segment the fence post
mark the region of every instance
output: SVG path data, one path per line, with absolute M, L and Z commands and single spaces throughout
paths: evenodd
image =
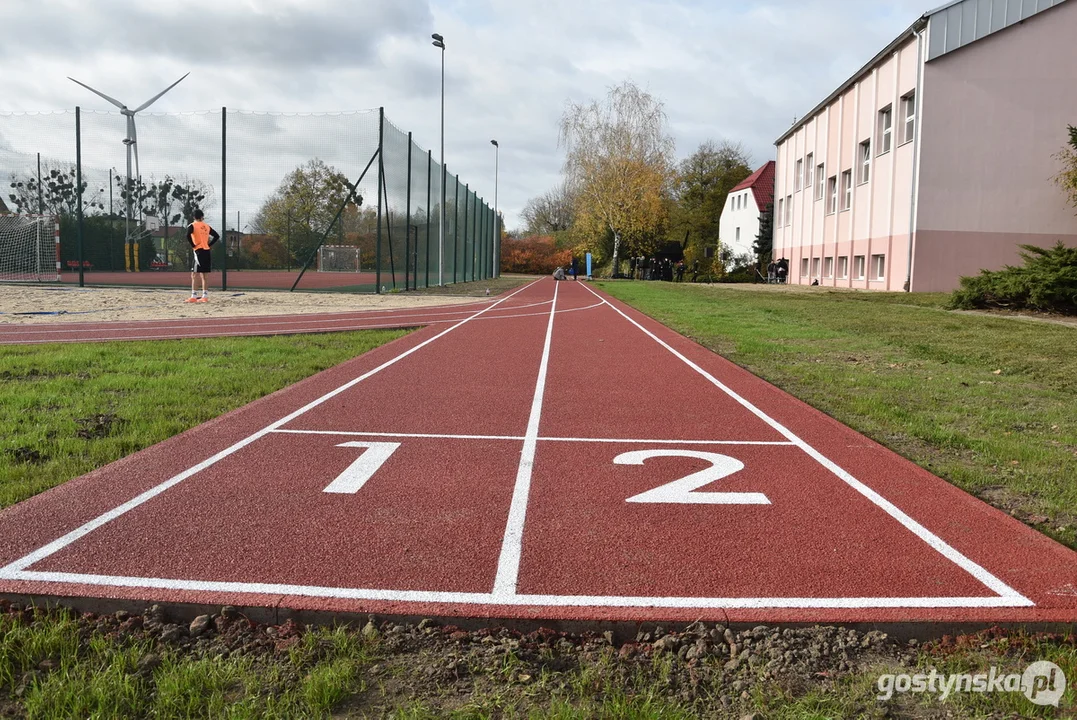
M 467 255 L 468 239 L 470 235 L 469 230 L 469 199 L 470 195 L 469 184 L 465 184 L 464 209 L 464 220 L 463 224 L 464 232 L 464 280 L 467 281 L 468 260 Z M 472 264 L 472 280 L 474 280 L 474 268 Z
M 77 200 L 77 254 L 79 273 L 79 287 L 84 287 L 83 248 L 83 215 L 82 192 L 81 133 L 81 114 L 80 107 L 76 106 L 76 178 Z
M 408 132 L 408 151 L 407 160 L 408 164 L 407 177 L 406 202 L 405 245 L 405 291 L 409 290 L 410 261 L 411 255 L 410 233 L 411 205 L 412 163 L 412 132 Z
M 222 265 L 222 291 L 227 290 L 228 241 L 227 226 L 227 207 L 226 200 L 227 196 L 226 147 L 226 107 L 222 106 L 222 154 L 221 159 L 222 181 L 222 236 L 224 240 L 224 259 Z M 167 230 L 167 217 L 166 219 L 166 232 Z
M 428 180 L 427 193 L 426 214 L 427 218 L 426 227 L 425 258 L 425 283 L 424 287 L 429 288 L 430 284 L 430 243 L 431 209 L 432 167 L 432 150 L 428 150 L 428 157 L 427 178 Z
M 384 176 L 383 144 L 384 130 L 384 107 L 380 107 L 379 112 L 378 168 L 377 197 L 378 197 L 377 218 L 376 245 L 376 293 L 381 294 L 382 236 L 382 184 Z

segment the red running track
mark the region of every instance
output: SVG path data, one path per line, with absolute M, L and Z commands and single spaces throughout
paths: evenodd
M 492 302 L 476 304 L 449 323 L 433 325 L 0 513 L 0 593 L 239 605 L 279 609 L 536 620 L 787 622 L 1071 622 L 1077 619 L 1077 555 L 648 318 L 582 284 L 545 279 Z

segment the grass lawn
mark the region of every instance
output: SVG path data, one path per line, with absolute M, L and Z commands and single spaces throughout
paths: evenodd
M 602 289 L 971 493 L 1008 512 L 1073 548 L 1077 545 L 1077 328 L 945 310 L 946 294 L 866 293 L 791 286 L 699 285 L 621 281 L 597 283 Z
M 401 336 L 406 331 L 363 331 L 357 332 L 250 338 L 191 339 L 161 341 L 3 346 L 0 353 L 0 509 L 170 437 Z

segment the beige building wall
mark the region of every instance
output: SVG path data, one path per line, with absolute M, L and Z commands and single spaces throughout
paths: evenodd
M 937 58 L 925 65 L 922 153 L 913 290 L 949 290 L 956 286 L 956 275 L 974 275 L 981 269 L 998 269 L 1007 264 L 1020 263 L 1018 244 L 1053 245 L 1058 239 L 1077 246 L 1077 218 L 1060 190 L 1050 181 L 1060 168 L 1053 156 L 1067 144 L 1067 125 L 1077 125 L 1077 2 L 1064 2 L 1005 30 Z

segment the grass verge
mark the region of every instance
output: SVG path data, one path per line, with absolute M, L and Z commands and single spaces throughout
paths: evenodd
M 1077 548 L 1077 423 L 1077 354 L 1077 333 L 1070 327 L 945 311 L 948 295 L 851 292 L 789 286 L 717 286 L 632 282 L 602 282 L 599 287 L 963 489 L 1008 512 L 1072 548 Z
M 250 338 L 191 339 L 162 341 L 6 346 L 0 350 L 0 509 L 170 437 L 401 336 L 407 331 L 363 331 L 357 332 Z

